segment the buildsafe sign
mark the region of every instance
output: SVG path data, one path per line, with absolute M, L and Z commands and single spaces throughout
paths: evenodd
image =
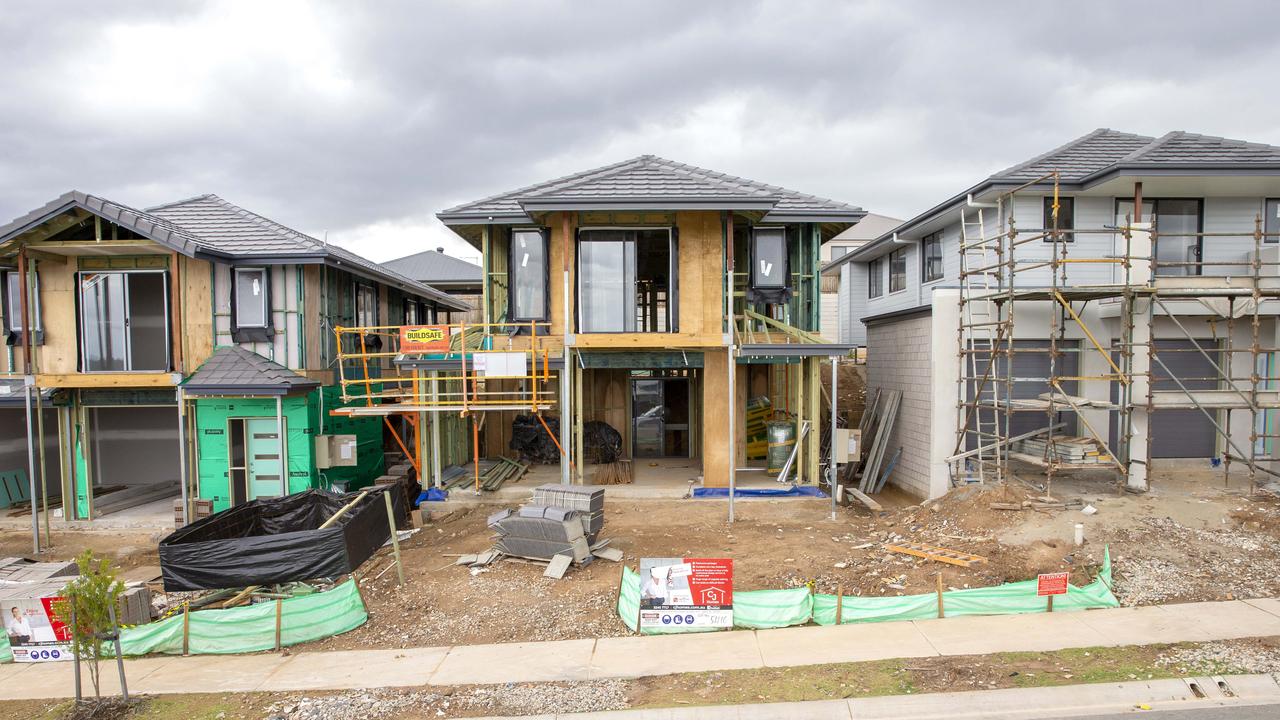
M 400 351 L 406 353 L 447 352 L 450 346 L 450 338 L 448 325 L 433 325 L 431 326 L 401 326 L 400 331 Z

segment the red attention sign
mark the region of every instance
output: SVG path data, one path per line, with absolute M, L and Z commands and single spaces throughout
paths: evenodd
M 694 605 L 709 608 L 728 608 L 732 606 L 733 586 L 733 577 L 732 558 L 689 558 L 684 561 L 692 568 L 688 580 L 689 590 Z
M 400 352 L 410 353 L 448 352 L 450 346 L 450 337 L 448 325 L 432 325 L 430 326 L 404 326 L 400 328 Z
M 1037 579 L 1037 596 L 1043 596 L 1062 595 L 1067 594 L 1070 574 L 1067 572 L 1058 573 L 1040 574 Z

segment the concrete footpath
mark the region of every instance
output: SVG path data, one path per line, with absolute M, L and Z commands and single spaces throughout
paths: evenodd
M 183 657 L 169 656 L 126 660 L 130 691 L 142 693 L 235 692 L 405 687 L 625 678 L 692 672 L 796 666 L 911 658 L 1230 639 L 1280 635 L 1280 598 L 1027 615 L 964 617 L 932 620 L 661 636 L 637 636 L 545 642 L 396 649 Z M 64 698 L 73 694 L 71 663 L 0 665 L 0 699 Z M 105 685 L 115 682 L 114 667 L 103 667 Z

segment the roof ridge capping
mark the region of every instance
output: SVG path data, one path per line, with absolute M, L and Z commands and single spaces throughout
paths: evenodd
M 1109 138 L 1121 138 L 1151 142 L 1154 138 L 1133 133 L 1128 133 L 1105 127 L 1101 127 L 1038 155 L 992 174 L 988 179 L 994 180 L 998 179 L 1009 178 L 1020 172 L 1077 148 L 1083 147 L 1093 141 L 1104 137 Z

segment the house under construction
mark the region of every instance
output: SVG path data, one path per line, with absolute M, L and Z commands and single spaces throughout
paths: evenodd
M 1146 489 L 1153 467 L 1217 467 L 1256 486 L 1275 475 L 1276 410 L 1280 407 L 1276 362 L 1280 279 L 1280 148 L 1181 132 L 1154 138 L 1102 129 L 988 178 L 858 251 L 855 261 L 868 336 L 868 387 L 901 389 L 904 408 L 891 442 L 907 448 L 895 481 L 921 495 L 936 497 L 955 485 L 1004 479 L 1017 470 L 1044 472 L 1051 479 L 1069 471 L 1109 470 L 1129 489 Z

